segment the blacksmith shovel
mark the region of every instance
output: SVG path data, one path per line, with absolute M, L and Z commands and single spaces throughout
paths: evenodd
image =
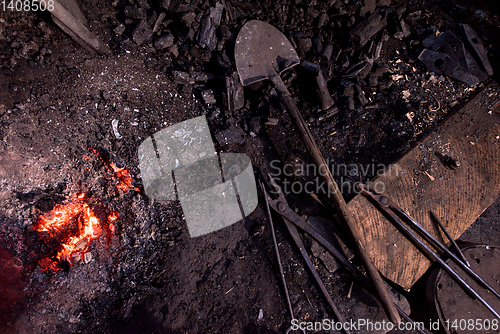
M 279 30 L 265 22 L 253 20 L 244 25 L 237 36 L 235 48 L 235 56 L 237 71 L 244 86 L 266 79 L 270 79 L 293 121 L 304 143 L 319 171 L 328 185 L 331 194 L 330 198 L 337 211 L 348 227 L 355 242 L 357 254 L 361 260 L 368 275 L 372 281 L 378 296 L 390 321 L 397 324 L 401 321 L 400 317 L 382 280 L 378 271 L 369 257 L 361 241 L 357 227 L 352 214 L 349 210 L 337 185 L 309 130 L 298 109 L 293 101 L 287 88 L 280 77 L 282 72 L 296 65 L 300 62 L 297 54 L 290 42 Z

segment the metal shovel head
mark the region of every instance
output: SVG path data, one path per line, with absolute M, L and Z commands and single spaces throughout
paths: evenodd
M 237 70 L 240 77 L 241 81 L 244 86 L 269 78 L 270 74 L 280 73 L 300 63 L 297 53 L 290 42 L 281 32 L 271 25 L 265 22 L 257 20 L 251 20 L 244 25 L 237 36 L 235 48 L 235 58 Z

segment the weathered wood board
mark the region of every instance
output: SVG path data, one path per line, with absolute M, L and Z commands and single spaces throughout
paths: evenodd
M 429 210 L 433 211 L 440 219 L 454 238 L 458 238 L 500 195 L 500 114 L 494 108 L 500 109 L 500 90 L 498 84 L 492 83 L 460 110 L 444 122 L 433 132 L 374 181 L 383 192 L 397 203 L 423 226 L 441 240 L 446 236 L 438 231 L 435 223 L 430 221 Z M 352 211 L 357 222 L 363 243 L 376 266 L 385 277 L 407 289 L 424 274 L 430 265 L 429 261 L 400 233 L 393 226 L 363 195 L 359 194 L 347 204 Z M 444 166 L 438 155 L 455 157 L 461 164 L 455 171 Z

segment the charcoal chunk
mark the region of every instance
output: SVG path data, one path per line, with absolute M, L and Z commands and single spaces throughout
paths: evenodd
M 240 132 L 241 131 L 234 126 L 232 124 L 228 129 L 218 132 L 215 136 L 216 139 L 221 146 L 226 146 L 236 144 L 244 145 L 245 141 Z
M 226 86 L 225 106 L 227 110 L 231 111 L 235 111 L 240 109 L 244 107 L 245 100 L 244 97 L 244 90 L 242 85 L 239 79 L 237 72 L 233 72 L 225 78 Z
M 171 0 L 163 0 L 161 4 L 161 5 L 164 9 L 168 10 L 170 6 Z
M 146 11 L 144 8 L 140 8 L 129 6 L 125 6 L 124 10 L 124 14 L 126 17 L 139 20 L 146 19 Z
M 203 99 L 206 105 L 213 105 L 217 102 L 214 96 L 214 94 L 212 90 L 210 89 L 206 89 L 208 90 L 203 90 L 201 93 Z
M 188 72 L 176 71 L 172 71 L 172 73 L 173 79 L 176 84 L 187 84 L 191 85 L 195 83 L 194 82 L 191 78 L 190 74 Z
M 377 11 L 371 15 L 366 19 L 355 26 L 350 32 L 351 40 L 359 44 L 359 47 L 363 47 L 372 37 L 384 28 L 387 24 L 387 18 L 383 16 Z
M 144 20 L 141 20 L 137 26 L 135 28 L 132 34 L 132 38 L 137 45 L 141 45 L 151 40 L 153 35 L 153 32 L 150 25 L 149 25 L 148 21 Z
M 224 7 L 221 3 L 216 3 L 216 6 L 211 8 L 210 9 L 210 17 L 212 20 L 213 24 L 217 27 L 219 26 L 222 18 L 222 15 Z
M 181 20 L 185 23 L 186 27 L 191 27 L 191 26 L 195 19 L 196 15 L 194 12 L 189 12 L 182 14 L 181 19 Z
M 372 13 L 375 11 L 376 7 L 376 0 L 364 0 L 364 5 L 360 10 L 360 16 L 363 16 L 368 13 Z
M 216 28 L 212 21 L 212 19 L 208 16 L 202 20 L 200 32 L 198 42 L 201 47 L 207 48 L 211 51 L 214 51 L 216 49 L 217 45 Z
M 258 135 L 260 133 L 261 125 L 261 121 L 260 117 L 252 117 L 250 121 L 250 127 L 252 131 L 253 132 Z
M 158 17 L 155 22 L 153 28 L 153 32 L 158 32 L 160 29 L 162 23 L 166 16 L 166 13 L 164 12 L 162 12 Z
M 329 19 L 329 17 L 327 13 L 323 13 L 319 16 L 317 24 L 317 28 L 319 29 L 326 25 L 328 23 Z
M 136 2 L 140 8 L 142 8 L 146 10 L 147 10 L 151 9 L 150 5 L 147 2 L 147 0 L 136 0 Z
M 310 38 L 306 37 L 302 37 L 297 39 L 297 46 L 299 50 L 300 55 L 302 56 L 310 50 L 312 46 L 312 41 Z
M 120 23 L 113 31 L 117 36 L 121 36 L 125 31 L 126 28 L 124 24 Z
M 155 41 L 154 47 L 159 50 L 162 50 L 171 47 L 174 43 L 174 36 L 171 34 L 167 34 L 159 38 Z

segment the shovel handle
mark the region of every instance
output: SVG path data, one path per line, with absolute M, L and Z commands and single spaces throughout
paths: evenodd
M 377 269 L 367 253 L 362 243 L 354 218 L 345 201 L 308 127 L 291 97 L 289 92 L 278 73 L 274 75 L 268 75 L 293 121 L 300 135 L 303 142 L 324 179 L 328 185 L 330 194 L 329 198 L 345 223 L 349 230 L 354 240 L 357 255 L 359 256 L 366 271 L 373 284 L 379 299 L 390 321 L 397 324 L 401 321 L 399 314 L 383 281 Z

